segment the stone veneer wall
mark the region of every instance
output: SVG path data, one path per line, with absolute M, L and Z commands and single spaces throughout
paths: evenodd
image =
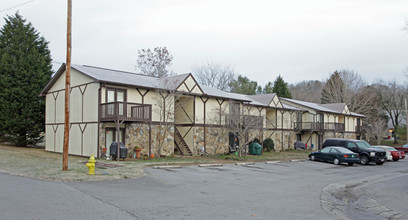
M 125 137 L 125 144 L 129 152 L 133 152 L 133 147 L 137 146 L 142 149 L 141 155 L 148 155 L 149 151 L 149 126 L 144 123 L 133 123 L 129 124 L 126 124 Z M 210 127 L 206 127 L 206 152 L 211 155 L 220 154 L 227 154 L 229 151 L 229 132 L 227 128 Z M 167 134 L 159 154 L 159 146 L 160 132 L 163 133 L 163 130 L 160 125 L 152 125 L 152 154 L 163 156 L 170 156 L 174 154 L 174 127 L 171 127 L 169 132 Z M 276 130 L 271 137 L 274 142 L 275 147 L 275 151 L 280 151 L 294 148 L 294 143 L 296 140 L 296 133 L 293 131 L 286 131 Z M 194 146 L 189 146 L 194 155 L 200 155 L 200 147 L 204 147 L 204 127 L 195 127 L 193 130 Z M 356 133 L 338 133 L 328 132 L 324 134 L 323 141 L 327 138 L 337 138 L 356 139 Z M 101 122 L 99 129 L 99 143 L 100 153 L 102 153 L 102 149 L 105 145 L 105 125 Z M 265 132 L 253 130 L 247 133 L 250 141 L 256 137 L 262 140 L 268 137 Z M 282 137 L 283 139 L 283 146 L 282 143 Z
M 274 132 L 270 138 L 274 141 L 274 147 L 275 151 L 279 151 L 278 152 L 287 150 L 292 149 L 294 149 L 294 144 L 296 140 L 296 132 L 292 131 L 286 131 L 278 130 Z M 264 136 L 264 139 L 268 138 L 265 134 Z
M 174 126 L 162 125 L 151 125 L 151 150 L 152 154 L 156 157 L 161 156 L 172 156 L 174 153 Z M 130 123 L 132 124 L 127 124 L 126 129 L 126 146 L 129 150 L 133 150 L 133 146 L 137 146 L 142 149 L 141 155 L 149 155 L 149 126 L 144 123 Z M 169 129 L 166 134 L 164 141 L 160 149 L 159 143 L 162 136 L 165 132 L 165 129 Z
M 224 128 L 210 127 L 206 127 L 206 152 L 211 155 L 220 154 L 225 154 L 229 153 L 229 134 L 228 129 Z M 204 127 L 196 127 L 193 129 L 194 135 L 193 134 L 194 142 L 194 146 L 190 146 L 193 153 L 193 155 L 199 155 L 200 153 L 200 148 L 205 146 L 204 145 Z
M 356 139 L 357 137 L 358 136 L 354 133 L 344 133 L 344 138 L 349 139 Z

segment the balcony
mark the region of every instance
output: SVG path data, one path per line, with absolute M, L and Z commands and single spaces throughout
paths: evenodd
M 295 130 L 306 131 L 328 131 L 343 132 L 345 131 L 345 127 L 343 123 L 336 123 L 330 122 L 330 123 L 310 122 L 305 122 L 299 123 L 295 122 L 294 125 Z
M 263 118 L 262 116 L 242 115 L 226 115 L 225 117 L 225 121 L 227 126 L 232 127 L 239 128 L 241 125 L 243 129 L 244 128 L 261 129 L 263 126 Z
M 365 127 L 359 125 L 355 127 L 356 134 L 357 133 L 364 133 L 366 129 L 365 128 Z
M 345 131 L 345 125 L 342 123 L 324 123 L 324 130 L 330 131 L 343 132 Z
M 115 102 L 105 103 L 101 104 L 100 113 L 100 121 L 110 121 L 119 120 L 135 122 L 139 121 L 143 122 L 144 121 L 151 121 L 152 117 L 152 106 L 150 105 L 136 103 Z

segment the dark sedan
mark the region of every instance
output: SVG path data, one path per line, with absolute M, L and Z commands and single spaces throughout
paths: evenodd
M 351 166 L 355 163 L 356 163 L 360 162 L 359 155 L 343 147 L 327 147 L 319 151 L 313 152 L 312 151 L 309 155 L 310 160 L 315 161 L 313 160 L 332 162 L 336 165 L 338 165 L 342 163 L 346 163 L 350 166 Z

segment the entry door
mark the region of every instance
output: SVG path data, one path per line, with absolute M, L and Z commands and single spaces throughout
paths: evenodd
M 110 150 L 109 148 L 112 143 L 112 142 L 116 142 L 117 135 L 116 133 L 116 129 L 112 128 L 107 128 L 106 131 L 105 142 L 105 146 L 107 149 L 107 155 L 110 155 Z M 119 138 L 120 138 L 120 142 L 125 143 L 124 136 L 125 138 L 124 132 L 125 134 L 125 129 L 120 129 Z

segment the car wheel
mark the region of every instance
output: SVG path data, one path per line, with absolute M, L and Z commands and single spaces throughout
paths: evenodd
M 377 165 L 381 165 L 385 162 L 376 162 Z
M 393 159 L 393 161 L 398 161 L 400 159 Z
M 339 165 L 340 163 L 339 159 L 337 158 L 335 158 L 333 162 L 335 165 Z
M 369 164 L 369 160 L 368 160 L 367 156 L 361 156 L 360 161 L 360 163 L 364 165 L 368 165 Z
M 313 155 L 311 155 L 310 158 L 311 161 L 315 161 L 315 156 Z
M 348 165 L 351 166 L 355 165 L 353 164 L 355 163 L 350 163 L 349 161 Z

